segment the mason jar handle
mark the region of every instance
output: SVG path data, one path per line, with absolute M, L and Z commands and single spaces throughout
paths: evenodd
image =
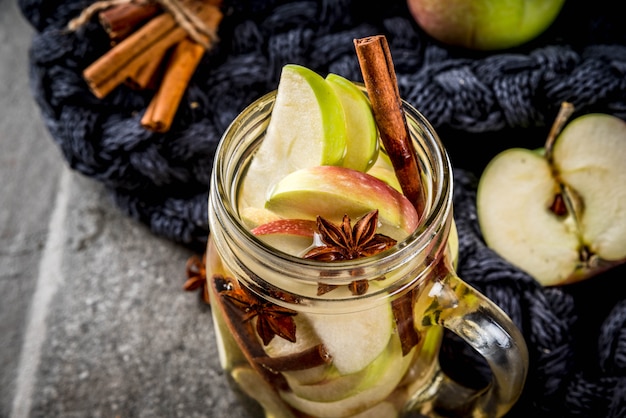
M 495 303 L 451 272 L 444 279 L 433 282 L 428 292 L 435 303 L 426 312 L 419 314 L 431 316 L 432 324 L 439 325 L 451 331 L 462 339 L 485 359 L 491 371 L 491 382 L 481 391 L 473 391 L 457 383 L 443 372 L 439 371 L 440 386 L 432 403 L 434 410 L 446 411 L 470 417 L 500 417 L 507 413 L 521 395 L 528 371 L 528 350 L 523 336 L 507 314 L 500 309 Z

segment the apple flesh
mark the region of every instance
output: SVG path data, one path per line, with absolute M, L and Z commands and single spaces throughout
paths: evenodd
M 479 50 L 495 50 L 515 47 L 534 39 L 546 30 L 558 16 L 566 0 L 477 0 L 473 1 L 461 0 L 406 0 L 410 12 L 420 27 L 432 37 L 446 44 Z
M 359 371 L 349 374 L 344 375 L 340 374 L 324 379 L 313 384 L 302 384 L 286 377 L 290 387 L 294 394 L 302 398 L 317 402 L 334 402 L 354 396 L 366 390 L 379 386 L 381 376 L 384 376 L 388 369 L 395 370 L 402 355 L 401 346 L 398 339 L 394 338 L 389 340 L 386 348 L 366 367 Z M 396 370 L 397 372 L 402 373 L 402 370 Z
M 479 182 L 477 193 L 477 210 L 480 227 L 487 245 L 513 264 L 525 271 L 545 286 L 576 282 L 593 276 L 626 260 L 626 165 L 626 122 L 613 116 L 602 114 L 588 114 L 571 121 L 558 136 L 552 146 L 546 149 L 547 154 L 520 148 L 506 150 L 496 156 L 486 167 Z M 560 211 L 556 209 L 555 202 L 563 202 Z
M 375 360 L 387 346 L 391 336 L 394 332 L 394 319 L 390 303 L 384 303 L 378 306 L 369 308 L 363 311 L 344 313 L 340 315 L 309 313 L 299 313 L 305 317 L 332 357 L 333 366 L 343 375 L 354 373 L 362 370 Z
M 378 231 L 396 239 L 400 233 L 402 239 L 417 228 L 419 215 L 408 199 L 388 184 L 368 174 L 342 167 L 330 166 L 316 166 L 296 171 L 282 179 L 272 191 L 265 208 L 285 218 L 315 219 L 319 215 L 337 223 L 347 214 L 354 220 L 373 210 L 378 209 L 379 219 L 383 225 Z
M 373 176 L 383 181 L 391 186 L 395 189 L 402 193 L 402 189 L 397 177 L 393 166 L 389 157 L 386 152 L 379 152 L 378 157 L 374 164 L 367 171 L 368 174 Z

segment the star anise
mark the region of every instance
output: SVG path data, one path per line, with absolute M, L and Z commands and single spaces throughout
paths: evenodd
M 383 234 L 376 233 L 378 222 L 378 210 L 373 210 L 358 220 L 354 227 L 351 226 L 351 221 L 348 215 L 344 215 L 341 225 L 336 225 L 320 216 L 317 217 L 317 227 L 323 245 L 313 248 L 305 254 L 304 258 L 326 261 L 335 261 L 348 260 L 375 255 L 390 248 L 396 244 L 396 240 Z M 364 280 L 350 282 L 349 288 L 354 295 L 364 294 L 368 288 L 368 282 Z M 318 294 L 322 294 L 334 289 L 335 285 L 321 284 L 318 287 Z
M 205 303 L 210 304 L 207 282 L 206 271 L 206 252 L 201 259 L 196 254 L 189 257 L 186 264 L 186 271 L 187 279 L 182 288 L 187 291 L 193 291 L 201 288 L 201 292 L 202 299 Z
M 224 300 L 229 302 L 243 312 L 243 322 L 249 321 L 257 316 L 256 330 L 265 345 L 269 344 L 273 337 L 277 335 L 291 342 L 296 342 L 296 325 L 293 318 L 297 313 L 296 311 L 262 300 L 253 294 L 253 293 L 242 286 L 234 289 L 221 292 Z

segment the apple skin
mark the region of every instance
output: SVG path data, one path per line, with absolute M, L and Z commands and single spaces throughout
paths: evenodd
M 347 136 L 345 156 L 341 165 L 346 167 L 365 172 L 374 164 L 379 152 L 378 130 L 369 100 L 363 91 L 355 84 L 340 75 L 331 73 L 326 76 L 326 80 L 336 93 L 340 100 L 344 111 Z
M 259 225 L 251 229 L 251 233 L 258 237 L 267 244 L 278 250 L 292 255 L 301 257 L 310 246 L 313 240 L 315 232 L 317 229 L 316 221 L 300 219 L 279 219 L 264 223 Z
M 255 235 L 260 236 L 264 235 L 281 234 L 294 235 L 312 238 L 316 229 L 316 222 L 312 220 L 296 219 L 279 219 L 262 224 L 252 229 L 251 232 Z
M 373 209 L 379 209 L 379 220 L 384 224 L 411 234 L 416 228 L 419 221 L 419 215 L 408 199 L 398 191 L 381 180 L 362 172 L 343 167 L 331 166 L 315 166 L 296 171 L 282 179 L 275 187 L 264 207 L 285 218 L 315 219 L 318 215 L 338 223 L 346 213 L 353 219 L 357 219 Z
M 566 0 L 476 0 L 472 1 L 462 0 L 407 0 L 407 4 L 411 14 L 420 27 L 432 37 L 446 44 L 478 50 L 499 50 L 515 47 L 534 39 L 546 30 L 558 16 Z

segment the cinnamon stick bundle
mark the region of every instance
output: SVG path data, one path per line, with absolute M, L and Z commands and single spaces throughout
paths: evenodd
M 156 57 L 162 57 L 167 50 L 188 36 L 184 28 L 179 26 L 172 15 L 164 13 L 153 18 L 114 47 L 84 70 L 83 75 L 93 93 L 99 98 L 103 98 L 119 85 L 135 74 L 148 62 Z M 192 10 L 209 28 L 216 31 L 222 17 L 221 11 L 218 7 L 208 4 L 204 4 L 200 6 L 196 5 Z

